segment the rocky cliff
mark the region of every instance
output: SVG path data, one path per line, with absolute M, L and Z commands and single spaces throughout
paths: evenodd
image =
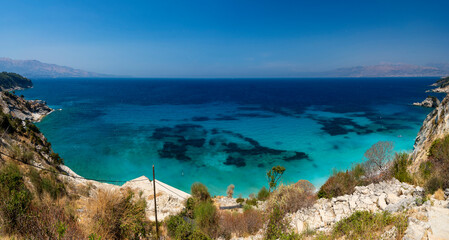
M 413 164 L 412 165 L 412 171 L 416 171 L 421 163 L 428 159 L 428 151 L 430 147 L 435 140 L 443 137 L 449 134 L 449 96 L 446 96 L 436 108 L 428 115 L 424 121 L 422 126 L 416 138 L 412 155 Z M 435 84 L 438 87 L 433 91 L 440 92 L 448 92 L 449 88 L 449 84 L 446 83 L 449 82 L 449 78 L 443 78 Z
M 40 121 L 44 117 L 53 111 L 50 107 L 48 107 L 44 101 L 38 100 L 25 100 L 24 98 L 20 97 L 8 92 L 0 92 L 0 107 L 3 113 L 8 114 L 19 119 L 24 120 L 35 122 Z

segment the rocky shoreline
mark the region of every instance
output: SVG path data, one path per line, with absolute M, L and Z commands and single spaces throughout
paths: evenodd
M 26 100 L 20 97 L 8 92 L 0 92 L 0 106 L 4 114 L 10 114 L 14 117 L 24 120 L 34 122 L 38 122 L 42 120 L 46 116 L 53 112 L 54 110 L 47 106 L 46 102 L 41 100 Z
M 424 101 L 420 102 L 413 103 L 412 105 L 417 106 L 425 107 L 430 108 L 437 108 L 440 103 L 440 102 L 437 97 L 432 96 L 428 96 Z

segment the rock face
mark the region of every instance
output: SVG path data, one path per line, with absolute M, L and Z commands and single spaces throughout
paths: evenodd
M 417 206 L 416 199 L 422 197 L 424 193 L 423 189 L 406 183 L 402 183 L 395 179 L 366 186 L 356 187 L 356 191 L 352 194 L 330 199 L 320 199 L 310 208 L 300 210 L 294 214 L 287 214 L 291 224 L 291 227 L 299 233 L 307 229 L 313 230 L 326 231 L 330 230 L 333 224 L 349 216 L 357 211 L 369 211 L 373 212 L 385 210 L 391 212 L 399 212 Z
M 430 108 L 437 108 L 440 103 L 440 102 L 437 97 L 432 96 L 428 96 L 424 101 L 420 102 L 413 103 L 414 106 L 420 106 Z
M 157 206 L 158 220 L 161 221 L 171 215 L 176 215 L 184 209 L 184 203 L 191 195 L 157 180 L 156 180 L 156 192 Z M 137 192 L 141 192 L 143 197 L 147 202 L 146 215 L 151 221 L 155 221 L 154 208 L 154 197 L 153 182 L 146 177 L 142 176 L 124 184 L 121 188 L 125 188 L 129 187 Z
M 434 84 L 431 86 L 435 86 L 436 88 L 430 91 L 432 91 L 432 92 L 449 93 L 449 77 L 444 77 L 446 78 L 442 78 L 439 80 Z
M 14 117 L 18 118 L 22 120 L 26 120 L 35 122 L 40 121 L 43 117 L 47 115 L 53 111 L 50 107 L 48 107 L 44 101 L 38 100 L 26 100 L 22 98 L 12 94 L 8 92 L 0 92 L 0 106 L 3 112 L 3 113 L 10 114 Z
M 421 128 L 416 138 L 412 155 L 413 163 L 412 168 L 413 172 L 417 170 L 420 164 L 428 159 L 428 150 L 433 142 L 437 139 L 443 137 L 449 133 L 449 96 L 446 96 L 441 102 L 438 107 L 433 110 L 425 119 Z

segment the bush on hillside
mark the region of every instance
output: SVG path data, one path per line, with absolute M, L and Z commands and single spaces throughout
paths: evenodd
M 199 203 L 195 208 L 194 213 L 194 217 L 196 224 L 202 232 L 206 233 L 207 235 L 212 236 L 217 233 L 217 217 L 216 219 L 217 210 L 213 203 L 209 201 Z
M 30 163 L 33 160 L 34 156 L 33 152 L 30 151 L 21 147 L 18 145 L 13 144 L 10 149 L 12 153 L 10 154 L 13 156 L 10 156 L 16 160 L 26 163 Z
M 371 146 L 364 154 L 364 156 L 366 159 L 365 166 L 366 164 L 367 175 L 371 175 L 375 174 L 380 171 L 381 173 L 385 168 L 386 164 L 391 160 L 393 153 L 394 143 L 389 141 L 379 141 Z
M 278 206 L 274 206 L 270 211 L 268 215 L 268 222 L 267 222 L 265 231 L 264 236 L 265 234 L 264 239 L 268 240 L 287 239 L 300 239 L 298 238 L 293 238 L 289 233 L 289 224 L 288 219 L 284 218 L 285 214 Z
M 426 192 L 431 194 L 439 188 L 443 188 L 444 189 L 449 188 L 449 135 L 441 139 L 438 139 L 433 142 L 429 150 L 429 163 L 422 163 L 420 166 L 420 173 L 424 179 L 428 179 L 425 184 Z
M 264 200 L 268 199 L 270 193 L 269 192 L 266 188 L 267 187 L 262 187 L 258 193 L 257 195 L 257 199 L 260 201 L 266 201 Z
M 194 231 L 194 226 L 186 221 L 184 219 L 182 215 L 174 215 L 169 217 L 165 224 L 167 231 L 168 235 L 173 239 L 181 240 L 186 239 L 191 239 L 192 236 Z
M 63 157 L 62 159 L 58 153 L 56 153 L 52 152 L 50 155 L 50 156 L 53 160 L 53 163 L 57 165 L 64 164 L 64 162 Z
M 290 185 L 280 185 L 277 190 L 271 193 L 268 199 L 268 203 L 267 207 L 268 209 L 279 208 L 280 211 L 284 213 L 292 213 L 296 212 L 300 209 L 309 207 L 313 205 L 316 200 L 316 196 L 312 190 L 312 187 L 305 190 L 300 185 L 296 184 Z
M 345 172 L 334 171 L 332 176 L 328 178 L 326 182 L 321 186 L 317 194 L 319 198 L 331 198 L 348 194 L 352 194 L 355 190 L 355 186 L 360 185 L 360 180 L 355 177 L 351 171 L 346 170 Z
M 211 198 L 209 191 L 208 193 L 208 188 L 203 184 L 198 182 L 192 184 L 191 189 L 192 197 L 196 200 L 201 202 L 205 201 L 209 201 Z
M 44 192 L 48 193 L 50 197 L 54 200 L 65 195 L 66 194 L 66 190 L 64 185 L 57 177 L 54 173 L 48 173 L 43 176 L 45 177 L 41 177 L 41 175 L 38 171 L 33 168 L 31 168 L 29 173 L 28 175 L 34 187 L 39 198 L 41 198 L 43 193 Z
M 392 177 L 393 177 L 402 182 L 410 183 L 410 185 L 413 181 L 411 174 L 409 173 L 407 169 L 411 164 L 411 160 L 409 160 L 409 155 L 406 153 L 396 153 L 390 170 L 391 172 Z
M 0 169 L 0 211 L 2 224 L 2 229 L 8 233 L 19 233 L 24 224 L 24 222 L 27 216 L 26 214 L 31 205 L 32 196 L 30 192 L 26 187 L 21 173 L 17 165 L 12 163 L 8 163 Z
M 342 171 L 333 170 L 333 173 L 321 187 L 317 194 L 319 198 L 331 198 L 353 193 L 356 186 L 364 186 L 368 185 L 372 183 L 376 183 L 386 179 L 391 178 L 391 174 L 390 174 L 384 169 L 380 171 L 376 171 L 376 175 L 372 171 L 372 163 L 367 164 L 366 162 L 354 164 L 350 170 Z

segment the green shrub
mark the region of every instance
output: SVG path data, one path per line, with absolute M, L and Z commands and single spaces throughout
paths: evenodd
M 253 209 L 253 206 L 252 205 L 244 204 L 243 207 L 242 206 L 244 212 L 247 211 L 248 211 Z
M 423 162 L 420 164 L 419 171 L 420 176 L 425 180 L 428 180 L 431 176 L 432 171 L 433 167 L 433 165 L 431 161 L 425 161 L 427 162 Z
M 51 176 L 42 178 L 42 189 L 46 192 L 54 199 L 56 199 L 64 195 L 65 195 L 66 192 L 64 184 L 58 180 L 55 174 L 48 174 Z
M 242 204 L 246 201 L 242 198 L 240 197 L 236 199 L 236 202 L 241 205 Z
M 268 199 L 270 193 L 269 192 L 265 187 L 262 187 L 258 193 L 257 195 L 257 199 L 260 201 L 266 201 L 264 200 Z
M 272 167 L 272 169 L 267 172 L 267 176 L 269 187 L 269 192 L 276 189 L 279 181 L 281 178 L 286 169 L 285 167 L 279 165 L 277 166 Z
M 403 214 L 392 215 L 388 212 L 376 213 L 371 213 L 368 211 L 357 211 L 350 216 L 336 223 L 331 234 L 332 239 L 339 239 L 343 237 L 346 239 L 378 239 L 387 227 L 392 225 L 395 226 L 398 232 L 397 235 L 398 239 L 403 237 L 404 233 L 407 228 L 407 217 Z
M 414 182 L 411 175 L 408 171 L 407 169 L 410 164 L 411 166 L 411 160 L 409 160 L 409 155 L 406 153 L 398 153 L 400 154 L 395 154 L 395 155 L 391 169 L 391 173 L 393 177 L 402 182 L 410 183 Z
M 423 169 L 424 175 L 428 177 L 432 176 L 425 185 L 429 191 L 433 191 L 435 186 L 440 185 L 440 187 L 444 189 L 449 188 L 449 134 L 447 136 L 441 139 L 434 141 L 429 151 L 429 156 L 430 162 L 429 166 L 423 165 Z
M 42 179 L 39 172 L 33 168 L 30 168 L 30 170 L 28 174 L 28 178 L 29 177 L 31 182 L 33 185 L 38 196 L 40 197 L 43 191 L 42 184 Z
M 202 231 L 206 233 L 210 236 L 214 234 L 215 234 L 217 226 L 216 221 L 216 216 L 217 212 L 216 208 L 211 201 L 207 201 L 206 202 L 202 202 L 200 203 L 195 207 L 194 214 L 195 221 L 197 225 Z
M 327 180 L 320 188 L 317 194 L 318 198 L 331 198 L 348 194 L 352 194 L 355 190 L 355 186 L 363 186 L 378 182 L 384 177 L 382 171 L 379 176 L 371 175 L 373 176 L 366 176 L 367 171 L 365 163 L 359 163 L 352 166 L 351 170 L 342 171 L 338 171 L 334 169 L 332 175 Z
M 174 215 L 169 217 L 165 224 L 167 231 L 168 234 L 171 238 L 176 239 L 188 239 L 192 234 L 194 229 L 193 225 L 185 221 L 183 217 L 180 215 Z
M 21 173 L 17 165 L 9 163 L 2 167 L 0 171 L 0 210 L 1 218 L 3 221 L 3 228 L 6 232 L 11 233 L 18 231 L 21 229 L 23 223 L 23 219 L 26 218 L 26 213 L 30 206 L 32 198 L 30 191 L 25 187 L 24 181 Z
M 359 185 L 360 183 L 354 176 L 351 171 L 339 172 L 334 170 L 334 172 L 332 176 L 328 178 L 328 179 L 321 187 L 317 194 L 319 198 L 331 198 L 348 194 L 352 194 L 355 190 L 355 186 Z
M 30 168 L 29 176 L 30 180 L 35 188 L 36 192 L 40 198 L 44 191 L 48 193 L 52 199 L 56 199 L 64 195 L 65 195 L 66 191 L 64 184 L 60 181 L 54 173 L 47 174 L 46 176 L 42 177 L 41 177 L 40 173 L 33 168 Z
M 250 206 L 254 206 L 257 207 L 258 203 L 257 204 L 257 199 L 253 198 L 248 199 L 246 200 L 246 204 Z
M 426 193 L 428 194 L 432 194 L 440 188 L 442 188 L 442 180 L 437 176 L 433 176 L 427 181 L 424 187 Z
M 63 158 L 60 157 L 58 153 L 56 153 L 52 152 L 50 155 L 50 156 L 53 160 L 53 163 L 57 165 L 64 164 L 64 162 Z
M 273 240 L 280 239 L 284 236 L 285 236 L 288 231 L 288 229 L 289 223 L 284 219 L 285 214 L 278 206 L 274 206 L 271 210 L 268 216 L 268 222 L 266 226 L 264 239 L 269 240 Z
M 12 145 L 10 149 L 12 153 L 12 157 L 16 160 L 18 160 L 25 163 L 29 163 L 33 160 L 34 156 L 33 152 L 32 152 L 28 150 L 24 149 L 18 145 Z
M 33 132 L 36 133 L 40 133 L 40 131 L 38 127 L 32 123 L 28 122 L 26 125 L 26 126 L 28 130 Z
M 200 183 L 194 183 L 193 185 L 192 183 L 191 189 L 192 197 L 196 200 L 200 201 L 201 202 L 203 201 L 207 201 L 211 199 L 210 193 L 209 193 L 207 188 L 204 184 Z
M 182 215 L 186 217 L 191 218 L 192 218 L 193 220 L 194 216 L 195 200 L 191 197 L 186 200 L 184 211 L 183 209 L 182 214 Z
M 198 230 L 195 230 L 192 234 L 188 239 L 189 240 L 211 240 L 211 238 L 210 238 L 202 232 Z

